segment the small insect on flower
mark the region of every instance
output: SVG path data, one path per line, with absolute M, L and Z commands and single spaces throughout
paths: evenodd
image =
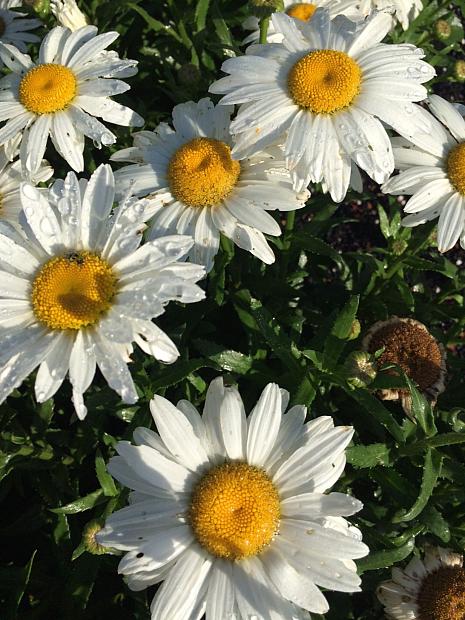
M 361 540 L 361 533 L 343 518 L 359 511 L 363 506 L 356 498 L 340 493 L 326 493 L 344 471 L 345 449 L 354 433 L 351 427 L 335 426 L 331 417 L 320 417 L 305 423 L 306 407 L 297 405 L 287 410 L 290 394 L 275 384 L 267 384 L 248 419 L 238 389 L 224 386 L 222 378 L 217 378 L 209 385 L 202 418 L 190 402 L 182 400 L 175 406 L 161 396 L 154 396 L 150 408 L 159 434 L 145 428 L 137 428 L 134 434 L 135 446 L 127 442 L 118 442 L 116 449 L 119 455 L 111 459 L 108 469 L 115 478 L 132 489 L 129 506 L 108 517 L 105 527 L 96 537 L 98 542 L 126 552 L 117 570 L 126 576 L 130 589 L 140 590 L 164 580 L 151 605 L 151 620 L 165 620 L 169 618 L 198 618 L 205 613 L 206 620 L 263 618 L 300 619 L 308 617 L 306 610 L 323 615 L 330 607 L 318 586 L 344 592 L 358 592 L 360 582 L 353 559 L 365 556 L 369 550 Z
M 140 246 L 145 223 L 153 213 L 148 202 L 127 196 L 113 212 L 114 180 L 110 166 L 101 165 L 87 181 L 69 173 L 64 181 L 57 180 L 46 195 L 26 182 L 21 187 L 22 212 L 20 221 L 23 231 L 5 223 L 0 228 L 0 275 L 3 284 L 0 294 L 0 337 L 3 345 L 0 354 L 0 403 L 39 365 L 35 385 L 36 398 L 41 403 L 54 395 L 68 373 L 73 389 L 73 401 L 78 417 L 83 418 L 87 412 L 82 396 L 91 383 L 97 366 L 111 387 L 129 404 L 137 401 L 137 393 L 128 366 L 135 341 L 145 353 L 165 363 L 173 363 L 179 355 L 177 348 L 164 332 L 151 321 L 162 313 L 170 300 L 192 303 L 202 299 L 205 293 L 194 283 L 204 276 L 204 267 L 180 262 L 192 245 L 192 238 L 184 236 L 166 236 Z

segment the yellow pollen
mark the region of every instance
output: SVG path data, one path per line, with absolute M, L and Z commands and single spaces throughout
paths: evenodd
M 296 3 L 286 10 L 287 15 L 296 19 L 303 21 L 309 21 L 312 17 L 317 7 L 317 6 L 311 3 Z
M 28 71 L 22 79 L 19 88 L 19 97 L 20 101 L 27 110 L 36 114 L 44 114 L 56 112 L 65 109 L 74 98 L 77 91 L 77 83 L 75 75 L 68 67 L 58 64 L 42 64 Z
M 421 620 L 464 620 L 465 616 L 465 570 L 461 567 L 442 566 L 437 570 L 427 575 L 422 582 L 421 588 L 417 596 L 417 603 L 419 610 L 418 618 Z
M 453 186 L 461 195 L 465 196 L 465 142 L 462 142 L 450 150 L 447 160 L 447 173 L 450 181 Z
M 290 95 L 297 105 L 316 114 L 331 114 L 349 106 L 355 97 L 359 94 L 362 75 L 360 68 L 354 60 L 343 52 L 332 50 L 317 50 L 308 54 L 295 63 L 288 75 L 288 87 Z
M 102 314 L 110 308 L 112 299 L 117 289 L 117 282 L 114 274 L 109 264 L 98 256 L 88 251 L 82 251 L 53 258 L 43 265 L 33 281 L 32 288 L 32 303 L 34 314 L 38 320 L 52 330 L 78 329 L 95 324 L 100 318 Z
M 210 469 L 197 484 L 192 495 L 190 510 L 190 522 L 198 542 L 212 555 L 233 560 L 238 560 L 260 553 L 272 540 L 278 530 L 280 517 L 280 503 L 277 491 L 271 480 L 263 470 L 242 462 L 224 464 Z
M 192 140 L 179 148 L 173 156 L 169 164 L 168 175 L 171 192 L 176 199 L 189 206 L 196 207 L 210 207 L 218 204 L 230 193 L 238 181 L 240 173 L 240 163 L 232 159 L 230 147 L 224 142 L 209 138 L 200 137 Z

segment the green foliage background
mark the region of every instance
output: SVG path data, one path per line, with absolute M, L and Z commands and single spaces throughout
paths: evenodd
M 445 256 L 438 255 L 432 225 L 411 230 L 400 227 L 401 208 L 398 200 L 381 194 L 378 187 L 366 178 L 364 195 L 349 195 L 339 207 L 315 188 L 307 207 L 282 223 L 285 231 L 281 239 L 271 239 L 278 260 L 268 267 L 223 239 L 213 272 L 205 283 L 207 300 L 187 307 L 171 304 L 159 323 L 178 344 L 182 356 L 174 366 L 164 366 L 136 351 L 132 368 L 141 398 L 136 406 L 124 406 L 98 375 L 87 394 L 88 418 L 81 424 L 71 412 L 69 387 L 66 383 L 55 398 L 40 406 L 33 400 L 32 377 L 1 406 L 0 465 L 0 616 L 5 619 L 80 618 L 88 620 L 105 618 L 145 620 L 153 591 L 131 593 L 117 573 L 118 556 L 89 554 L 81 543 L 85 525 L 125 505 L 127 492 L 112 481 L 104 468 L 118 440 L 129 439 L 137 425 L 153 426 L 147 403 L 155 392 L 175 401 L 185 397 L 201 407 L 209 381 L 222 372 L 227 382 L 237 383 L 249 410 L 268 381 L 275 381 L 291 392 L 291 404 L 304 403 L 309 407 L 309 417 L 332 415 L 337 423 L 355 426 L 354 444 L 348 450 L 348 467 L 335 489 L 351 493 L 364 502 L 364 510 L 350 520 L 361 528 L 372 553 L 357 564 L 363 576 L 363 593 L 353 595 L 328 593 L 331 608 L 326 620 L 375 620 L 383 617 L 374 593 L 377 583 L 390 575 L 388 567 L 421 552 L 427 542 L 463 551 L 465 540 L 465 464 L 464 251 L 454 249 Z M 241 53 L 242 21 L 247 15 L 247 5 L 236 0 L 168 0 L 162 1 L 96 0 L 79 4 L 102 32 L 117 29 L 121 36 L 113 47 L 123 56 L 140 60 L 138 76 L 128 80 L 133 88 L 117 100 L 138 110 L 152 130 L 159 121 L 168 120 L 174 104 L 206 96 L 209 84 L 220 75 L 221 62 L 229 52 Z M 341 367 L 349 352 L 360 347 L 360 338 L 351 340 L 351 327 L 356 317 L 365 331 L 373 322 L 394 315 L 414 317 L 426 324 L 448 351 L 448 385 L 433 413 L 413 385 L 415 423 L 407 419 L 398 404 L 379 402 L 373 391 L 395 381 L 380 374 L 370 389 L 349 387 Z M 428 87 L 450 100 L 463 100 L 463 86 L 453 78 L 453 64 L 462 54 L 464 0 L 453 3 L 431 1 L 406 33 L 397 28 L 391 40 L 421 45 L 439 74 Z M 434 36 L 434 23 L 440 16 L 453 25 L 451 38 L 443 43 Z M 110 151 L 87 148 L 88 173 L 109 157 Z M 116 128 L 119 149 L 131 144 L 129 131 Z M 59 177 L 66 173 L 62 163 L 49 154 Z M 54 18 L 47 15 L 45 22 L 52 27 Z

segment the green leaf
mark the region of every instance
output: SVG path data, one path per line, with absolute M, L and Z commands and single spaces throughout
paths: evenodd
M 152 384 L 152 389 L 155 394 L 162 389 L 176 384 L 185 379 L 193 372 L 205 367 L 215 367 L 210 363 L 203 359 L 193 359 L 185 361 L 178 361 L 174 365 L 162 370 L 160 373 L 157 373 L 157 377 Z
M 378 203 L 378 213 L 380 224 L 380 228 L 383 235 L 387 240 L 391 235 L 391 231 L 388 217 L 384 208 Z
M 372 552 L 365 558 L 357 561 L 357 566 L 359 574 L 367 571 L 376 570 L 382 568 L 388 568 L 397 563 L 400 562 L 409 556 L 413 550 L 415 545 L 415 539 L 411 537 L 403 546 L 393 549 L 388 549 Z
M 106 502 L 103 489 L 97 490 L 62 507 L 50 509 L 53 512 L 57 514 L 76 514 L 90 509 L 97 505 Z
M 203 30 L 205 28 L 206 20 L 207 13 L 209 8 L 210 0 L 199 0 L 196 7 L 195 14 L 195 22 L 197 27 L 197 31 Z
M 421 518 L 432 534 L 433 534 L 439 538 L 445 543 L 449 543 L 451 536 L 450 529 L 448 523 L 439 511 L 433 506 L 427 506 L 422 513 Z
M 377 467 L 378 465 L 387 466 L 391 465 L 391 450 L 385 443 L 375 443 L 377 444 L 352 446 L 346 450 L 347 462 L 357 469 Z
M 426 449 L 460 444 L 465 443 L 465 433 L 456 433 L 452 432 L 450 433 L 439 434 L 430 438 L 426 438 L 400 448 L 399 453 L 404 456 L 423 452 Z
M 240 374 L 246 374 L 251 368 L 253 362 L 252 357 L 231 349 L 227 349 L 215 343 L 201 339 L 193 340 L 193 345 L 206 357 L 222 369 L 230 372 L 234 372 Z
M 408 385 L 411 396 L 411 414 L 418 422 L 425 434 L 430 437 L 437 434 L 437 430 L 431 405 L 423 395 L 419 391 L 409 377 L 404 372 L 404 377 Z
M 107 472 L 105 460 L 103 458 L 100 451 L 98 450 L 96 455 L 95 462 L 96 475 L 103 491 L 106 496 L 112 497 L 118 494 L 118 491 L 110 474 Z
M 323 363 L 325 367 L 332 367 L 336 364 L 348 338 L 350 337 L 353 325 L 359 305 L 359 296 L 354 294 L 344 306 L 334 322 L 332 329 L 325 342 L 324 349 L 324 359 Z
M 428 450 L 426 455 L 424 464 L 422 482 L 419 496 L 411 508 L 403 514 L 399 514 L 393 518 L 393 522 L 401 522 L 410 521 L 417 517 L 423 510 L 426 506 L 432 494 L 440 473 L 443 457 L 441 454 L 433 450 Z
M 355 400 L 381 425 L 386 428 L 391 435 L 399 442 L 403 443 L 405 442 L 403 430 L 388 410 L 379 400 L 379 399 L 366 390 L 362 389 L 351 390 L 347 389 L 346 392 Z

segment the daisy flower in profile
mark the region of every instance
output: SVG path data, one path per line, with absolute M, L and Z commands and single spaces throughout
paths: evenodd
M 417 136 L 409 142 L 405 140 L 394 140 L 394 154 L 397 167 L 401 172 L 383 185 L 382 190 L 387 193 L 412 195 L 403 209 L 408 215 L 403 219 L 402 224 L 409 227 L 417 226 L 438 217 L 437 243 L 440 252 L 445 252 L 453 248 L 459 238 L 461 246 L 465 249 L 465 120 L 456 107 L 437 95 L 432 95 L 429 99 L 429 107 L 438 120 L 432 119 L 430 131 L 426 134 Z
M 284 0 L 284 5 L 285 13 L 297 20 L 297 24 L 307 22 L 311 19 L 317 8 L 324 7 L 328 9 L 331 19 L 339 15 L 344 15 L 353 20 L 361 19 L 362 15 L 356 7 L 357 3 L 353 0 L 314 0 L 314 2 L 294 2 L 291 0 Z M 257 43 L 259 39 L 259 20 L 256 16 L 251 16 L 243 22 L 243 28 L 247 30 L 253 30 L 253 32 L 244 39 L 243 44 Z M 282 42 L 283 38 L 283 34 L 275 30 L 272 22 L 270 22 L 267 35 L 267 39 L 269 43 Z
M 119 192 L 130 190 L 136 195 L 149 197 L 156 208 L 149 235 L 152 239 L 165 234 L 190 234 L 195 240 L 189 255 L 191 261 L 205 265 L 207 272 L 211 270 L 222 233 L 240 247 L 247 250 L 266 263 L 274 263 L 274 255 L 263 233 L 275 236 L 282 234 L 279 224 L 267 211 L 277 209 L 288 211 L 303 207 L 309 195 L 306 191 L 297 193 L 294 189 L 283 159 L 282 151 L 276 147 L 257 153 L 252 157 L 239 161 L 231 158 L 230 118 L 233 106 L 214 106 L 210 99 L 204 98 L 197 103 L 191 102 L 177 105 L 173 110 L 173 130 L 164 122 L 153 132 L 141 132 L 140 137 L 136 134 L 134 147 L 120 151 L 112 156 L 112 160 L 136 162 L 117 171 L 115 176 Z
M 128 365 L 135 341 L 145 353 L 165 363 L 173 363 L 179 354 L 173 342 L 150 320 L 162 314 L 167 303 L 174 299 L 189 303 L 203 299 L 204 293 L 195 283 L 205 274 L 202 267 L 179 262 L 193 244 L 189 237 L 175 236 L 161 238 L 140 246 L 145 222 L 152 215 L 148 202 L 127 196 L 113 213 L 114 181 L 109 165 L 101 165 L 87 181 L 70 172 L 64 181 L 56 180 L 46 196 L 29 183 L 20 187 L 23 209 L 21 223 L 24 233 L 5 223 L 0 223 L 0 277 L 3 285 L 0 294 L 0 403 L 39 365 L 35 385 L 36 399 L 42 402 L 53 396 L 68 373 L 73 389 L 73 403 L 80 419 L 87 415 L 82 396 L 91 383 L 97 366 L 108 383 L 126 403 L 134 403 L 138 398 Z
M 58 152 L 75 171 L 83 170 L 83 152 L 85 135 L 93 140 L 95 146 L 110 145 L 116 141 L 115 135 L 95 117 L 123 126 L 141 126 L 144 120 L 132 110 L 113 101 L 110 96 L 124 92 L 130 87 L 119 79 L 108 79 L 134 68 L 136 62 L 123 60 L 113 53 L 102 53 L 119 35 L 115 31 L 97 35 L 97 27 L 86 26 L 74 32 L 62 27 L 54 27 L 42 41 L 37 64 L 12 45 L 0 44 L 0 56 L 13 73 L 0 80 L 0 90 L 3 94 L 0 103 L 0 120 L 8 121 L 0 130 L 0 145 L 22 134 L 21 160 L 26 168 L 32 172 L 36 171 L 43 157 L 49 135 Z
M 53 14 L 56 18 L 60 25 L 70 29 L 72 32 L 87 25 L 88 23 L 86 16 L 82 13 L 74 0 L 51 0 L 50 7 Z
M 22 205 L 20 195 L 20 186 L 25 179 L 24 175 L 24 171 L 19 160 L 11 163 L 8 158 L 4 148 L 0 146 L 0 221 L 8 221 L 17 226 L 19 219 L 19 215 L 22 210 Z M 33 184 L 47 181 L 53 174 L 53 169 L 44 159 L 35 174 L 29 177 L 29 181 Z M 48 191 L 44 189 L 39 191 Z
M 328 10 L 318 8 L 309 22 L 298 27 L 295 20 L 284 14 L 273 14 L 273 27 L 284 36 L 281 44 L 256 45 L 249 47 L 246 56 L 228 59 L 221 68 L 230 75 L 219 80 L 210 87 L 210 92 L 226 94 L 220 104 L 242 104 L 231 128 L 235 141 L 233 157 L 240 159 L 253 154 L 287 133 L 284 139 L 286 160 L 297 190 L 305 188 L 310 181 L 321 182 L 335 202 L 340 202 L 346 194 L 353 173 L 352 184 L 359 189 L 361 181 L 357 166 L 363 169 L 378 183 L 386 181 L 395 167 L 390 140 L 381 121 L 392 127 L 402 135 L 409 136 L 419 131 L 427 131 L 429 125 L 423 110 L 411 102 L 423 100 L 427 93 L 423 83 L 435 75 L 434 68 L 422 60 L 423 52 L 411 44 L 391 45 L 379 43 L 389 30 L 391 17 L 385 13 L 377 13 L 358 25 L 341 15 L 331 21 Z
M 385 10 L 392 13 L 393 27 L 398 20 L 405 31 L 409 26 L 409 22 L 416 18 L 423 8 L 422 0 L 354 0 L 352 3 L 363 16 L 368 16 L 374 10 Z
M 0 42 L 14 45 L 22 52 L 26 52 L 28 43 L 41 41 L 37 35 L 31 33 L 30 31 L 40 26 L 41 24 L 40 20 L 36 19 L 24 18 L 28 14 L 9 10 L 12 8 L 21 6 L 21 1 L 15 0 L 0 0 Z M 0 59 L 0 68 L 4 66 Z
M 220 377 L 209 385 L 202 418 L 190 402 L 182 400 L 175 406 L 161 396 L 155 396 L 149 405 L 159 433 L 140 427 L 134 433 L 135 445 L 121 441 L 116 448 L 119 455 L 110 460 L 109 471 L 117 480 L 133 489 L 131 505 L 111 515 L 97 537 L 99 544 L 126 551 L 117 570 L 125 575 L 130 589 L 140 590 L 164 580 L 151 605 L 151 620 L 174 618 L 201 618 L 205 612 L 206 620 L 234 619 L 241 620 L 273 618 L 277 620 L 303 620 L 309 617 L 307 611 L 326 613 L 329 604 L 318 586 L 344 592 L 358 592 L 360 582 L 353 560 L 369 553 L 359 531 L 343 518 L 363 508 L 358 500 L 341 493 L 325 493 L 338 479 L 345 466 L 345 449 L 354 433 L 352 427 L 335 427 L 331 417 L 319 417 L 305 424 L 306 407 L 294 406 L 285 414 L 290 395 L 275 384 L 268 384 L 247 419 L 238 389 L 225 387 Z
M 465 571 L 463 567 L 463 556 L 444 548 L 428 546 L 423 560 L 415 556 L 404 569 L 396 567 L 392 569 L 392 580 L 382 582 L 378 588 L 377 593 L 378 598 L 385 608 L 386 617 L 390 620 L 463 620 L 465 613 Z

